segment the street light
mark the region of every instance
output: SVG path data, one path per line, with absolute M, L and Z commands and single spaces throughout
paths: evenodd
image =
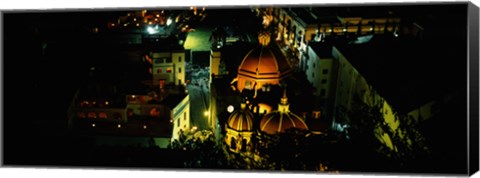
M 209 111 L 205 111 L 204 113 L 205 114 L 203 115 L 208 117 L 209 115 Z
M 150 34 L 154 34 L 158 33 L 158 30 L 155 29 L 149 26 L 148 28 L 147 26 L 147 32 Z
M 227 111 L 230 113 L 232 113 L 234 110 L 234 106 L 230 105 L 227 107 Z

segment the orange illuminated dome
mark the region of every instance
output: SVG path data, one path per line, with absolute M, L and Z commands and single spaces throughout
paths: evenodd
M 267 114 L 263 117 L 260 123 L 260 130 L 265 133 L 273 135 L 279 133 L 284 133 L 286 130 L 294 128 L 302 130 L 308 130 L 307 126 L 303 119 L 289 110 L 288 98 L 286 96 L 286 92 L 285 92 L 278 106 L 278 109 Z
M 274 85 L 278 85 L 280 80 L 287 76 L 292 70 L 288 62 L 284 56 L 280 49 L 269 46 L 270 42 L 269 34 L 264 33 L 260 33 L 259 38 L 260 46 L 257 47 L 248 52 L 241 63 L 238 69 L 237 84 L 237 88 L 241 93 L 245 89 L 256 90 L 261 89 L 263 85 L 268 84 Z

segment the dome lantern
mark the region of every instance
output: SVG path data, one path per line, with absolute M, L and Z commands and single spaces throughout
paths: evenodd
M 284 92 L 279 104 L 278 105 L 278 109 L 267 114 L 263 117 L 260 123 L 260 130 L 265 133 L 270 134 L 284 133 L 286 130 L 294 128 L 304 130 L 308 130 L 308 127 L 304 120 L 299 116 L 291 112 L 290 113 L 288 99 L 286 93 L 286 89 L 284 89 Z
M 260 45 L 263 46 L 268 46 L 270 43 L 270 34 L 267 32 L 260 32 L 258 36 L 258 40 Z

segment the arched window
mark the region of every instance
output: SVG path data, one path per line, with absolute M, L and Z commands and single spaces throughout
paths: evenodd
M 158 109 L 154 107 L 152 109 L 151 107 L 149 114 L 150 112 L 150 116 L 160 116 L 160 113 Z
M 88 114 L 88 118 L 97 118 L 96 113 L 94 112 L 89 112 Z
M 244 152 L 246 151 L 247 144 L 247 140 L 245 138 L 244 140 L 243 138 L 242 143 L 241 151 Z
M 133 114 L 133 109 L 127 109 L 127 116 L 133 116 L 134 112 Z
M 104 112 L 100 112 L 98 115 L 99 119 L 100 118 L 106 119 L 107 118 L 107 114 Z
M 90 106 L 90 105 L 89 101 L 82 101 L 80 104 L 81 107 L 86 107 Z
M 236 150 L 236 141 L 234 137 L 233 138 L 232 136 L 230 145 L 231 149 Z

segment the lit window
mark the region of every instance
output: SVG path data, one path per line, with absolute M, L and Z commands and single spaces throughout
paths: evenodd
M 81 107 L 85 107 L 89 106 L 89 102 L 87 101 L 82 101 L 80 104 Z
M 133 116 L 134 112 L 133 114 L 133 109 L 127 109 L 127 115 L 129 116 Z
M 245 81 L 245 87 L 243 88 L 250 89 L 252 88 L 252 84 L 251 81 Z
M 150 112 L 150 116 L 160 116 L 160 113 L 158 109 L 156 108 L 151 108 Z
M 134 95 L 130 95 L 132 96 L 128 97 L 128 99 L 131 103 L 132 102 L 136 101 L 136 96 Z
M 89 112 L 88 114 L 88 118 L 96 118 L 96 113 L 94 112 Z
M 100 114 L 99 112 L 99 116 L 98 114 L 99 118 L 103 118 L 106 119 L 107 118 L 107 114 L 105 112 L 101 112 Z
M 78 114 L 77 112 L 77 117 L 80 118 L 86 118 L 86 117 L 85 113 L 81 112 L 79 112 Z

